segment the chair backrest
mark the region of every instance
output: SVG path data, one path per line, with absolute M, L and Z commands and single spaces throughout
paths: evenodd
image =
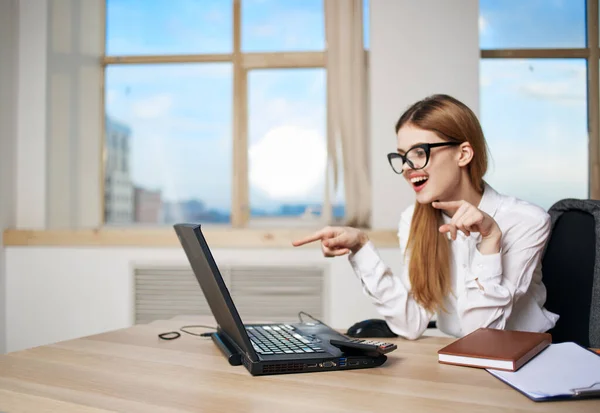
M 552 222 L 552 232 L 544 253 L 542 263 L 543 281 L 547 289 L 547 298 L 545 306 L 549 311 L 559 314 L 560 318 L 552 332 L 554 342 L 573 341 L 585 347 L 600 347 L 600 201 L 588 200 L 564 199 L 553 205 L 549 210 Z

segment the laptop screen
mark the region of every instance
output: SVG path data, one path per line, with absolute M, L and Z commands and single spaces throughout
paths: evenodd
M 243 324 L 223 279 L 213 258 L 207 243 L 201 231 L 200 225 L 194 224 L 175 224 L 174 229 L 185 252 L 211 310 L 221 330 L 225 332 L 251 360 L 256 361 L 258 358 L 250 342 Z

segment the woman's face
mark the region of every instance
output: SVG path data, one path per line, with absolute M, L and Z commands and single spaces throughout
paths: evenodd
M 458 146 L 445 146 L 429 148 L 429 158 L 427 162 L 426 149 L 417 147 L 421 144 L 430 144 L 446 142 L 433 132 L 417 128 L 411 125 L 405 125 L 397 132 L 398 152 L 412 160 L 416 168 L 425 164 L 424 169 L 413 169 L 405 162 L 403 166 L 403 176 L 415 192 L 417 203 L 426 204 L 435 201 L 441 201 L 450 200 L 460 181 L 461 169 L 459 165 L 460 151 Z

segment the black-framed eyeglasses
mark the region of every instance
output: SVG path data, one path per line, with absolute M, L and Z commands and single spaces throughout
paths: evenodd
M 422 169 L 429 163 L 431 148 L 460 145 L 460 142 L 441 142 L 431 144 L 427 143 L 419 144 L 409 149 L 404 156 L 395 152 L 387 154 L 388 161 L 393 170 L 398 174 L 402 174 L 404 164 L 407 163 L 411 169 L 417 170 Z

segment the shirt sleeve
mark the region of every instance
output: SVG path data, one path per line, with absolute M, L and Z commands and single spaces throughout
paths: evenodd
M 364 293 L 370 298 L 379 313 L 384 318 L 393 332 L 408 339 L 414 340 L 421 336 L 426 329 L 429 321 L 434 315 L 428 312 L 415 301 L 410 293 L 410 283 L 408 275 L 408 259 L 406 258 L 402 266 L 399 276 L 393 274 L 390 268 L 383 262 L 373 244 L 370 240 L 356 254 L 350 254 L 349 259 L 355 273 L 361 281 Z M 401 219 L 398 233 L 401 253 L 404 258 L 410 227 L 410 220 L 405 212 Z
M 529 287 L 535 270 L 539 262 L 551 229 L 550 219 L 549 215 L 545 215 L 543 219 L 538 219 L 535 225 L 516 225 L 509 229 L 509 233 L 503 234 L 501 252 L 494 254 L 482 255 L 476 247 L 469 267 L 464 275 L 465 287 L 463 291 L 458 292 L 457 307 L 463 334 L 467 334 L 481 327 L 504 329 L 516 301 L 525 294 Z

